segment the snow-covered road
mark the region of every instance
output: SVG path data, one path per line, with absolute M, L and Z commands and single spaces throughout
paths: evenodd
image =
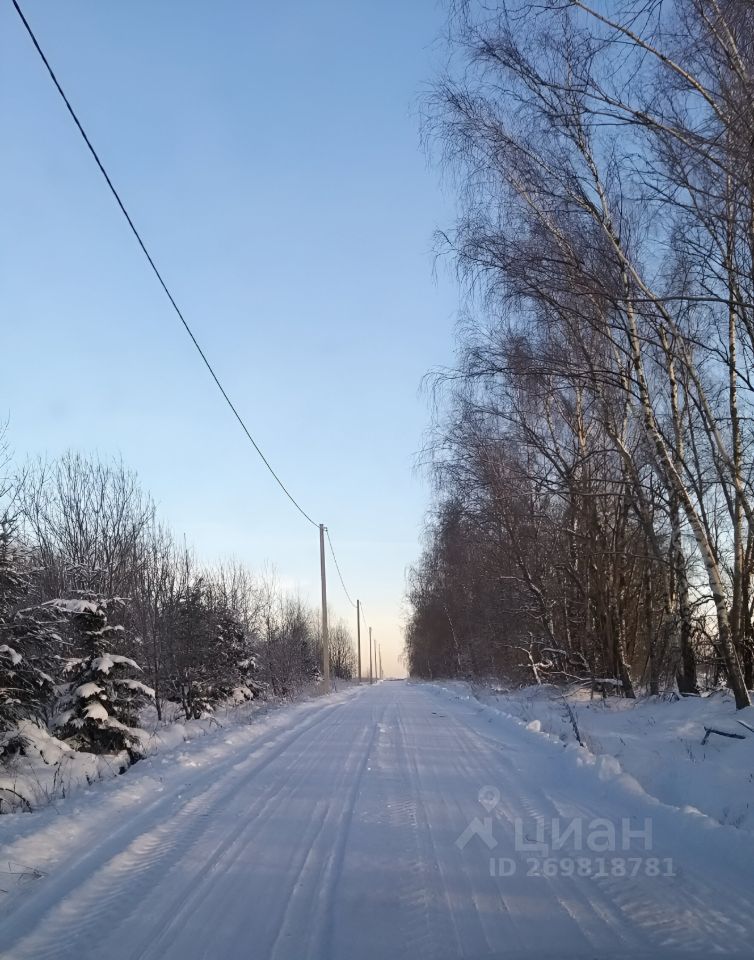
M 432 686 L 389 682 L 290 710 L 255 739 L 242 733 L 171 759 L 145 761 L 114 783 L 94 788 L 80 805 L 26 818 L 19 838 L 6 837 L 5 853 L 38 862 L 43 875 L 9 894 L 2 916 L 0 954 L 5 958 L 87 958 L 173 960 L 256 958 L 260 960 L 446 958 L 663 957 L 724 951 L 754 957 L 754 843 L 748 835 L 654 802 L 631 780 L 472 701 Z M 546 849 L 530 849 L 544 823 Z M 571 831 L 561 850 L 552 850 L 559 832 Z M 621 849 L 626 828 L 635 832 L 629 850 Z M 603 850 L 613 830 L 618 850 Z

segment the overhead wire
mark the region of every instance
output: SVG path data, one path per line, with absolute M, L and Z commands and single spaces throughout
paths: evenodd
M 182 325 L 228 407 L 266 468 L 277 484 L 299 513 L 314 527 L 320 526 L 301 505 L 288 488 L 265 455 L 230 397 L 174 297 L 149 250 L 75 110 L 64 90 L 17 0 L 10 0 L 47 72 L 99 170 L 149 265 Z M 352 607 L 356 607 L 347 588 L 335 552 L 328 529 L 327 537 L 333 559 L 344 593 Z M 359 610 L 367 626 L 362 604 Z
M 333 560 L 344 592 L 351 606 L 355 608 L 357 605 L 352 599 L 346 586 L 342 574 L 334 549 L 330 535 L 329 529 L 325 528 L 327 538 Z
M 314 526 L 319 526 L 297 501 L 274 469 L 256 441 L 228 394 L 174 298 L 138 230 L 123 201 L 53 70 L 17 0 L 11 1 L 24 27 L 88 149 L 99 169 L 152 270 L 184 328 L 225 401 L 267 469 L 286 496 L 305 519 Z

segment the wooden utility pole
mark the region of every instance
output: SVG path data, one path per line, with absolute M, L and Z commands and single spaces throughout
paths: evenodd
M 370 625 L 369 630 L 369 680 L 370 684 L 373 683 L 372 656 L 372 629 Z
M 325 552 L 325 528 L 323 524 L 319 524 L 320 536 L 321 585 L 322 619 L 322 667 L 323 681 L 327 690 L 329 690 L 330 682 L 329 643 L 327 609 L 326 569 Z
M 358 671 L 358 682 L 360 685 L 362 678 L 361 673 L 362 669 L 361 662 L 361 651 L 360 628 L 360 601 L 357 599 L 356 607 L 357 611 L 357 649 Z
M 378 675 L 379 679 L 383 679 L 383 675 L 381 657 L 381 644 L 378 648 L 378 656 L 379 668 Z

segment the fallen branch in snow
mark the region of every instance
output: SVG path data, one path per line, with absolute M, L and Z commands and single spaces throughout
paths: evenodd
M 744 721 L 737 718 L 734 718 L 737 722 L 751 732 L 754 733 L 754 727 L 753 727 Z
M 562 697 L 568 716 L 575 734 L 578 744 L 583 747 L 584 745 L 580 732 L 577 721 L 574 709 L 565 697 Z
M 12 788 L 8 786 L 0 786 L 0 793 L 6 793 L 10 794 L 19 800 L 26 808 L 30 813 L 32 810 L 32 806 L 28 799 Z M 0 796 L 0 809 L 2 804 L 3 798 Z
M 42 879 L 47 875 L 36 867 L 29 867 L 23 864 L 8 860 L 7 866 L 9 868 L 4 872 L 10 877 L 16 877 L 15 883 L 18 885 L 24 884 L 30 881 Z M 3 888 L 0 892 L 8 893 L 8 890 Z M 14 869 L 14 867 L 20 867 L 21 869 Z
M 705 745 L 709 737 L 712 733 L 725 737 L 735 739 L 744 740 L 746 739 L 745 735 L 733 732 L 726 731 L 715 728 L 705 726 L 705 734 L 701 743 L 701 745 Z

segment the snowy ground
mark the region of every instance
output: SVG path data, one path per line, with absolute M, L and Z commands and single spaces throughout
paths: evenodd
M 754 838 L 750 833 L 656 801 L 615 762 L 536 731 L 456 688 L 389 682 L 286 708 L 255 724 L 225 730 L 144 761 L 122 776 L 39 812 L 0 817 L 0 863 L 10 864 L 0 921 L 0 956 L 12 958 L 97 958 L 314 960 L 422 958 L 664 958 L 725 952 L 750 959 L 754 934 Z

